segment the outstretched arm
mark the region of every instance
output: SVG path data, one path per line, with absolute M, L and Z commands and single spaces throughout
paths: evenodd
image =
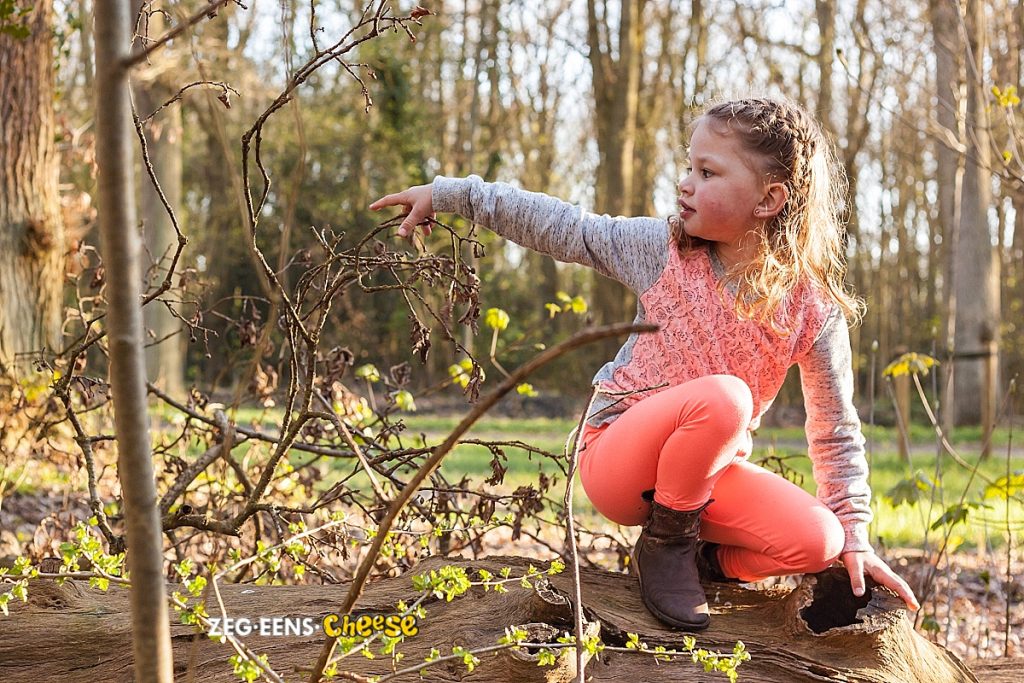
M 665 268 L 669 247 L 668 225 L 665 220 L 643 217 L 636 218 L 614 217 L 587 212 L 578 206 L 541 193 L 529 192 L 504 183 L 489 183 L 476 176 L 461 179 L 438 176 L 430 186 L 420 186 L 380 199 L 371 205 L 371 209 L 400 204 L 410 211 L 399 230 L 399 235 L 407 235 L 436 211 L 457 213 L 488 228 L 520 245 L 551 256 L 557 260 L 585 265 L 620 281 L 640 294 L 653 283 Z

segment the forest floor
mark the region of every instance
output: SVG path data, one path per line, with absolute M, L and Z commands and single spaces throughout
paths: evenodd
M 1000 658 L 1004 656 L 1020 658 L 1024 670 L 1024 554 L 1017 548 L 1012 553 L 1010 575 L 1006 573 L 1007 560 L 1005 549 L 989 552 L 962 550 L 952 553 L 936 572 L 920 549 L 897 548 L 884 551 L 887 561 L 916 588 L 926 584 L 929 572 L 935 571 L 934 594 L 926 600 L 917 620 L 918 630 L 932 641 L 945 646 L 965 660 Z M 18 554 L 27 554 L 37 559 L 47 555 L 57 526 L 66 528 L 90 515 L 86 499 L 81 494 L 17 494 L 5 498 L 0 509 L 0 566 L 8 565 Z M 510 529 L 504 527 L 493 530 L 485 536 L 479 556 L 510 554 L 548 560 L 553 556 L 551 549 L 561 543 L 557 529 L 552 529 L 551 538 L 523 536 L 513 542 Z M 580 548 L 593 563 L 617 572 L 618 554 L 603 545 Z M 795 587 L 799 577 L 785 577 L 771 583 Z M 621 528 L 603 529 L 590 530 L 621 535 Z
M 1007 523 L 1003 500 L 989 498 L 985 486 L 968 473 L 942 467 L 946 506 L 960 498 L 960 491 L 971 489 L 971 499 L 991 502 L 990 510 L 972 509 L 954 536 L 937 569 L 931 563 L 935 547 L 942 544 L 942 531 L 927 531 L 930 522 L 944 510 L 942 505 L 927 507 L 926 496 L 916 506 L 880 504 L 873 538 L 880 539 L 879 552 L 915 588 L 924 606 L 916 620 L 919 632 L 968 661 L 1012 656 L 1024 666 L 1024 549 L 1018 546 L 1024 513 L 1012 508 Z M 7 566 L 20 554 L 35 561 L 54 555 L 62 533 L 91 515 L 82 487 L 70 481 L 43 480 L 33 473 L 12 490 L 0 485 L 0 566 Z M 880 498 L 914 471 L 930 474 L 935 467 L 935 448 L 919 436 L 912 443 L 910 464 L 897 457 L 891 432 L 879 431 L 868 435 L 873 442 L 876 498 Z M 582 492 L 575 507 L 577 518 L 587 530 L 581 552 L 590 563 L 614 571 L 621 571 L 622 549 L 631 545 L 636 530 L 608 524 L 595 514 Z M 562 545 L 561 527 L 552 526 L 533 529 L 514 541 L 507 526 L 494 529 L 484 536 L 477 555 L 518 555 L 550 560 Z M 566 433 L 575 425 L 571 420 L 489 420 L 473 431 L 474 438 L 523 439 L 559 454 Z M 805 443 L 799 429 L 767 430 L 754 441 L 766 452 L 782 458 L 802 479 L 801 484 L 813 491 Z M 559 472 L 551 461 L 528 457 L 509 448 L 505 486 L 512 487 L 535 480 L 539 472 Z M 442 468 L 451 474 L 489 474 L 491 454 L 478 446 L 465 446 L 451 455 Z M 980 468 L 990 480 L 1007 471 L 1024 472 L 1024 454 L 1004 446 L 1010 439 L 1000 438 L 993 450 L 996 456 Z M 433 437 L 448 431 L 455 419 L 423 416 L 410 420 L 409 431 Z M 974 463 L 980 445 L 961 441 L 956 446 Z M 797 581 L 790 576 L 774 583 L 794 587 Z M 1005 538 L 1013 539 L 1009 558 Z M 930 595 L 923 595 L 922 587 L 931 584 Z

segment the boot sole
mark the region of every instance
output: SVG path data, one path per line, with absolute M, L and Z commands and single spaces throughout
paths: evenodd
M 633 564 L 640 588 L 640 593 L 642 601 L 646 608 L 658 619 L 662 622 L 678 629 L 693 631 L 701 631 L 707 629 L 710 625 L 711 620 L 709 615 L 702 623 L 697 624 L 676 619 L 665 614 L 648 601 L 644 593 L 641 575 L 638 564 L 633 556 Z

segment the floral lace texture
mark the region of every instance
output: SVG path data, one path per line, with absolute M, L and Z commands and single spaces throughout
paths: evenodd
M 601 394 L 626 394 L 610 412 L 620 413 L 638 401 L 660 390 L 700 377 L 715 374 L 730 374 L 745 380 L 755 401 L 751 428 L 756 428 L 762 415 L 770 407 L 783 383 L 789 368 L 808 352 L 825 324 L 832 306 L 808 285 L 801 285 L 789 295 L 776 317 L 788 322 L 789 334 L 778 332 L 769 325 L 739 318 L 727 297 L 721 295 L 707 249 L 699 248 L 682 253 L 672 249 L 661 277 L 639 297 L 644 311 L 644 321 L 658 324 L 661 328 L 658 333 L 640 335 L 634 340 L 630 361 L 616 368 L 611 379 L 599 383 Z

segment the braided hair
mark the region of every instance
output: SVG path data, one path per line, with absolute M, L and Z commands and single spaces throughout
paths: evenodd
M 781 331 L 788 332 L 788 324 L 776 314 L 785 298 L 800 282 L 808 282 L 837 304 L 850 322 L 860 321 L 864 304 L 845 289 L 845 229 L 842 214 L 848 186 L 831 146 L 818 124 L 806 110 L 791 101 L 762 98 L 751 98 L 711 105 L 696 121 L 715 125 L 719 132 L 736 135 L 743 147 L 751 153 L 756 170 L 764 173 L 768 181 L 784 183 L 789 196 L 780 212 L 760 227 L 760 246 L 752 261 L 729 269 L 722 283 L 723 293 L 728 282 L 736 282 L 735 309 L 743 317 L 769 323 Z M 673 233 L 681 249 L 688 249 L 705 241 L 685 235 L 678 220 L 673 222 Z

